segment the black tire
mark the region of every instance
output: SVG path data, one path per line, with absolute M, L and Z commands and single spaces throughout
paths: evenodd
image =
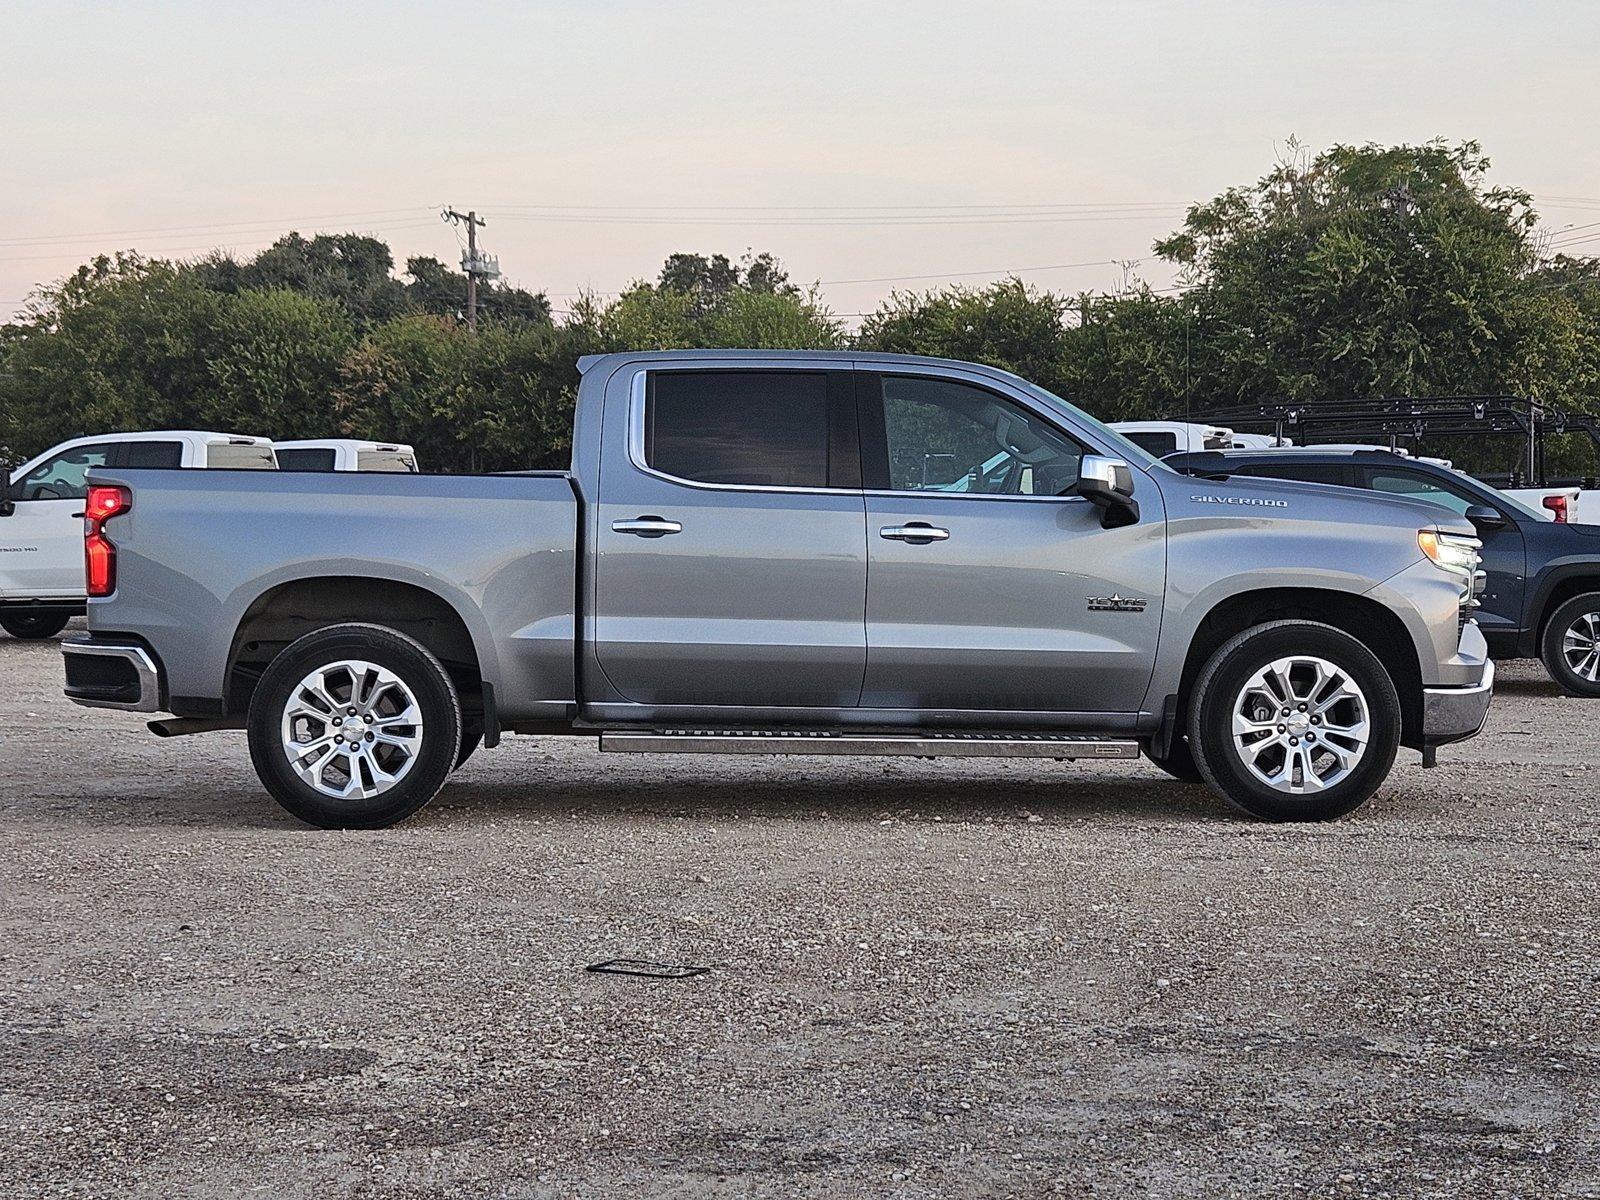
M 390 628 L 366 624 L 347 624 L 326 628 L 304 636 L 283 650 L 269 665 L 252 696 L 247 723 L 251 759 L 264 786 L 285 809 L 307 823 L 322 828 L 371 829 L 392 826 L 419 810 L 438 793 L 454 766 L 461 746 L 461 716 L 458 696 L 440 661 L 419 642 Z M 348 659 L 366 661 L 391 672 L 410 694 L 421 714 L 420 743 L 409 767 L 396 782 L 371 797 L 344 799 L 328 796 L 298 776 L 286 753 L 281 728 L 286 708 L 302 680 L 315 669 Z M 317 773 L 325 785 L 328 781 L 325 767 Z
M 483 730 L 481 726 L 469 721 L 463 724 L 461 740 L 454 768 L 459 770 L 481 745 L 483 736 Z
M 1320 821 L 1334 819 L 1362 805 L 1377 789 L 1389 774 L 1400 742 L 1401 708 L 1396 686 L 1376 656 L 1365 646 L 1339 629 L 1316 622 L 1289 620 L 1266 623 L 1241 633 L 1219 648 L 1201 670 L 1189 699 L 1188 741 L 1203 779 L 1229 803 L 1250 816 L 1269 821 Z M 1365 695 L 1370 734 L 1364 754 L 1347 775 L 1319 791 L 1296 793 L 1278 790 L 1250 771 L 1233 737 L 1233 708 L 1252 676 L 1276 659 L 1313 654 L 1346 673 Z M 1285 756 L 1281 770 L 1292 770 Z
M 1568 663 L 1564 651 L 1564 641 L 1569 630 L 1587 616 L 1594 617 L 1596 626 L 1600 628 L 1600 591 L 1577 596 L 1563 603 L 1551 615 L 1541 640 L 1541 658 L 1549 674 L 1562 689 L 1571 695 L 1591 698 L 1600 697 L 1600 679 L 1592 680 L 1579 673 Z
M 1203 784 L 1205 781 L 1199 771 L 1185 735 L 1179 734 L 1172 739 L 1168 754 L 1164 757 L 1159 757 L 1146 746 L 1146 755 L 1152 763 L 1177 781 L 1190 784 Z
M 41 640 L 55 636 L 65 628 L 71 618 L 68 614 L 53 612 L 13 612 L 0 614 L 0 626 L 15 638 L 23 640 Z

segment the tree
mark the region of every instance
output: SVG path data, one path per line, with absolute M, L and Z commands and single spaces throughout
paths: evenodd
M 406 306 L 405 288 L 392 274 L 394 263 L 389 247 L 378 238 L 357 234 L 318 234 L 309 239 L 291 232 L 244 264 L 225 256 L 214 256 L 194 265 L 206 287 L 223 292 L 284 290 L 331 300 L 343 305 L 358 323 L 374 323 L 398 315 Z
M 896 292 L 863 321 L 857 340 L 862 347 L 887 352 L 929 355 L 980 362 L 1008 370 L 1050 389 L 1059 386 L 1065 377 L 1066 320 L 1070 302 L 1062 296 L 1035 290 L 1014 277 L 977 290 L 956 286 L 920 294 Z
M 1533 282 L 1538 256 L 1529 233 L 1537 219 L 1526 191 L 1486 185 L 1489 163 L 1475 142 L 1418 146 L 1335 146 L 1313 158 L 1298 154 L 1255 183 L 1191 208 L 1181 231 L 1155 245 L 1159 255 L 1183 267 L 1192 289 L 1195 386 L 1208 403 L 1275 398 L 1298 400 L 1507 391 L 1543 394 L 1555 393 L 1578 348 L 1567 331 L 1549 326 L 1550 296 Z

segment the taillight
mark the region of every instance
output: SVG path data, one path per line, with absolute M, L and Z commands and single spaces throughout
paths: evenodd
M 1542 506 L 1553 513 L 1553 522 L 1558 523 L 1568 523 L 1568 495 L 1548 495 L 1542 498 Z
M 105 521 L 131 508 L 131 494 L 125 487 L 94 485 L 89 488 L 84 515 L 87 596 L 98 598 L 110 596 L 115 591 L 116 577 L 115 547 L 104 534 Z

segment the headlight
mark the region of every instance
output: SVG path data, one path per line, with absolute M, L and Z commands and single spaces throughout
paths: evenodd
M 1418 534 L 1418 543 L 1421 550 L 1435 565 L 1447 571 L 1466 574 L 1470 578 L 1477 570 L 1480 559 L 1478 551 L 1482 543 L 1476 538 L 1444 533 L 1434 530 L 1421 530 Z

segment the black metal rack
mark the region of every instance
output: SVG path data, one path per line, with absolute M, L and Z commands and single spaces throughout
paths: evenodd
M 1400 449 L 1403 442 L 1420 443 L 1424 438 L 1516 436 L 1524 440 L 1523 471 L 1531 486 L 1547 486 L 1545 443 L 1549 435 L 1580 434 L 1588 437 L 1600 457 L 1600 422 L 1590 415 L 1572 413 L 1527 397 L 1499 394 L 1422 397 L 1399 397 L 1295 403 L 1279 402 L 1215 407 L 1196 415 L 1207 423 L 1237 429 L 1269 425 L 1278 438 L 1291 438 L 1298 444 L 1310 444 L 1313 436 L 1320 441 L 1388 442 L 1390 449 Z

